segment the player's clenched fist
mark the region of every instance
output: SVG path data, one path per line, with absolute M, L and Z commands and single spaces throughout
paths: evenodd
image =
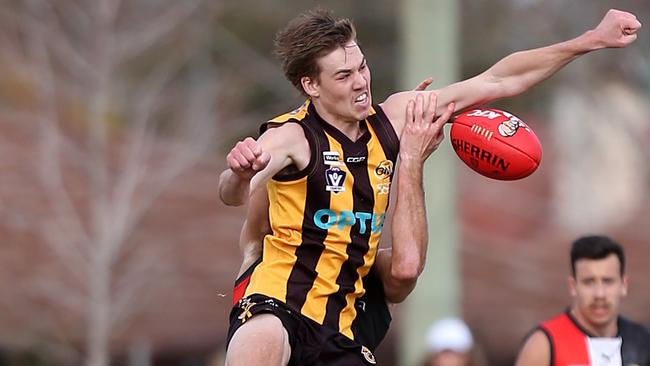
M 249 180 L 258 172 L 266 167 L 270 160 L 270 153 L 264 152 L 255 139 L 248 137 L 245 139 L 238 142 L 229 153 L 226 158 L 229 168 L 238 176 L 243 179 Z
M 602 43 L 602 46 L 607 47 L 625 47 L 634 41 L 637 37 L 636 33 L 641 28 L 641 24 L 633 14 L 627 12 L 614 9 L 610 9 L 603 18 L 593 32 Z

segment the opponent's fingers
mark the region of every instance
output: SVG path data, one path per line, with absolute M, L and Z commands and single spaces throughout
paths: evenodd
M 435 115 L 437 107 L 437 94 L 433 92 L 429 92 L 429 98 L 428 103 L 423 116 L 424 122 L 428 123 L 432 123 L 434 120 Z
M 422 123 L 424 107 L 424 98 L 422 94 L 423 93 L 418 93 L 417 97 L 416 95 L 414 114 L 414 121 L 417 125 Z
M 409 100 L 407 104 L 406 113 L 406 124 L 413 123 L 414 121 L 414 113 L 415 103 L 413 100 Z
M 436 124 L 441 130 L 443 125 L 448 122 L 455 109 L 455 104 L 456 103 L 452 102 L 448 104 L 446 109 L 445 112 L 438 117 L 434 123 L 435 124 Z

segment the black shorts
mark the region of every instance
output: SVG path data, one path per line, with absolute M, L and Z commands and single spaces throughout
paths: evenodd
M 260 294 L 255 294 L 240 299 L 230 314 L 230 323 L 228 331 L 228 345 L 236 331 L 249 319 L 257 314 L 268 313 L 275 315 L 282 323 L 287 332 L 291 349 L 291 356 L 288 365 L 345 365 L 355 366 L 376 365 L 375 357 L 369 349 L 348 338 L 336 330 L 327 328 L 304 316 L 280 301 Z
M 373 353 L 387 333 L 392 319 L 385 297 L 383 285 L 373 266 L 368 274 L 363 279 L 363 284 L 365 291 L 364 295 L 356 300 L 355 305 L 357 315 L 352 324 L 352 331 L 356 342 L 366 347 Z M 261 263 L 261 256 L 236 280 L 233 292 L 232 304 L 235 309 L 246 291 L 250 278 L 255 267 Z

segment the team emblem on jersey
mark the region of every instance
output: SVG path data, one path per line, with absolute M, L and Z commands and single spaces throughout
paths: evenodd
M 251 308 L 257 303 L 250 301 L 250 298 L 245 298 L 241 300 L 240 301 L 241 314 L 238 317 L 242 324 L 246 322 L 253 314 L 251 312 Z
M 323 161 L 325 165 L 335 166 L 339 166 L 342 165 L 339 152 L 335 151 L 324 151 L 323 154 Z
M 390 190 L 390 183 L 380 183 L 376 185 L 377 191 L 377 195 L 385 195 L 389 194 Z
M 376 176 L 381 179 L 389 179 L 393 172 L 393 162 L 390 160 L 384 160 L 378 164 L 374 171 Z
M 344 182 L 347 173 L 336 167 L 331 168 L 325 171 L 326 179 L 326 191 L 331 192 L 340 192 L 345 191 Z
M 361 352 L 365 359 L 370 363 L 374 365 L 376 362 L 374 355 L 372 353 L 367 347 L 363 346 L 361 348 Z

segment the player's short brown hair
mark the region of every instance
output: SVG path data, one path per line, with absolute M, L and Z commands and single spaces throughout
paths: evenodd
M 318 8 L 301 14 L 295 18 L 283 29 L 277 33 L 275 41 L 275 53 L 280 59 L 285 76 L 301 93 L 305 94 L 301 84 L 301 78 L 305 76 L 316 79 L 320 72 L 317 60 L 339 47 L 343 47 L 351 40 L 356 40 L 356 30 L 351 20 L 335 17 L 331 12 Z

